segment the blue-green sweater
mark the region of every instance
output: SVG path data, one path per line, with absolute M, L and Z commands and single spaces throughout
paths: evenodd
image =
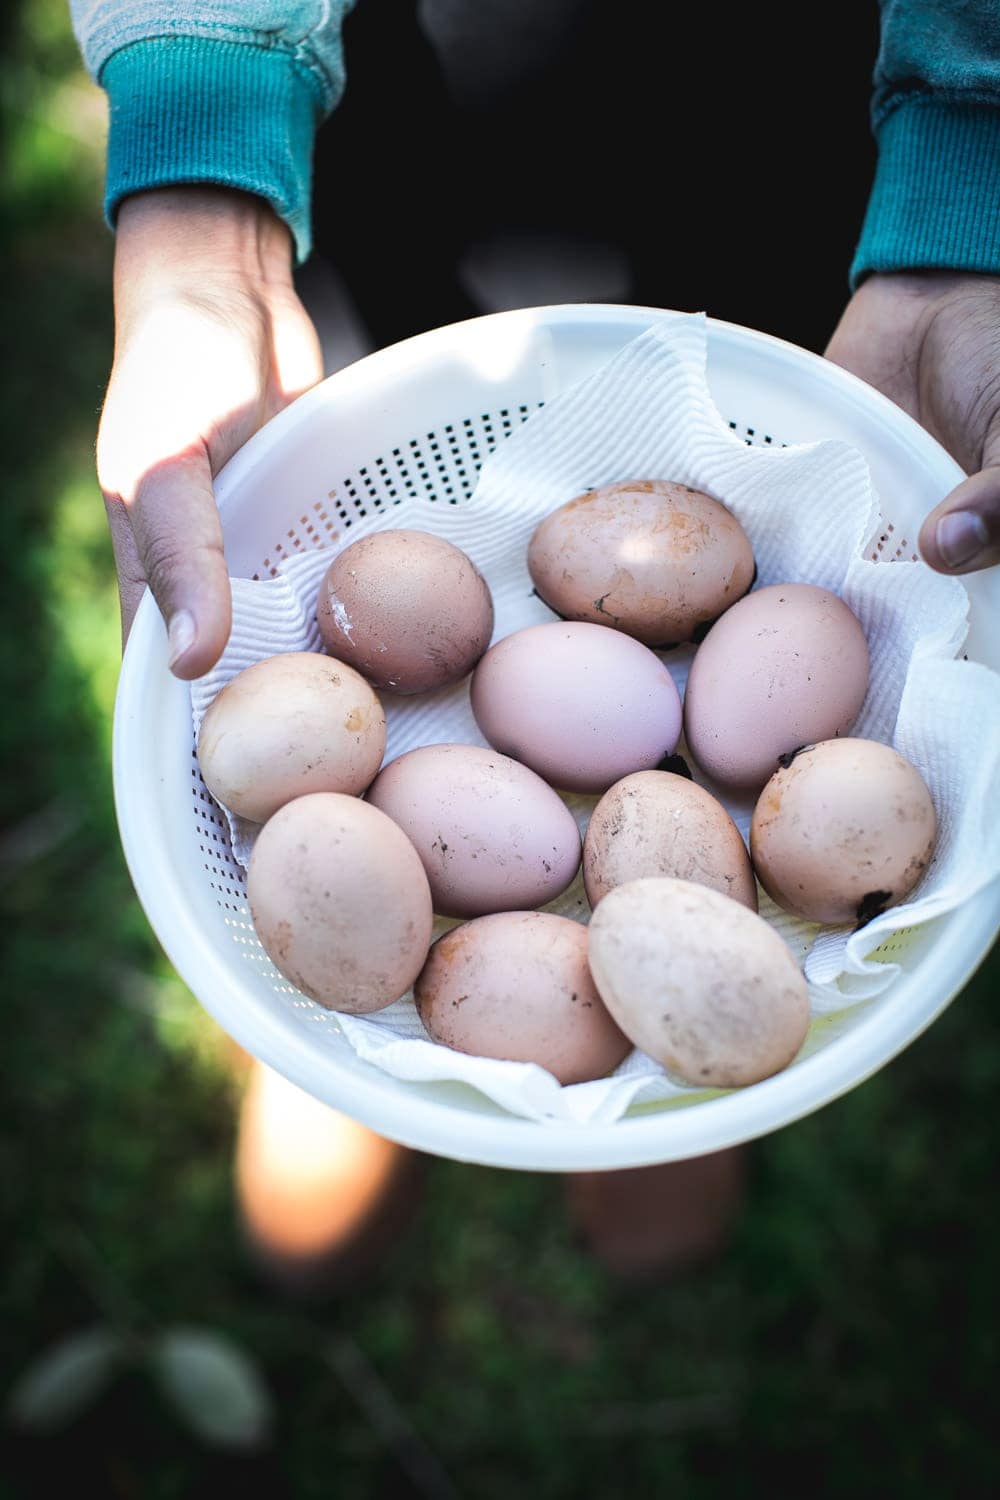
M 121 199 L 142 189 L 187 182 L 213 182 L 265 197 L 293 231 L 300 260 L 309 252 L 312 147 L 316 127 L 338 102 L 345 84 L 340 26 L 351 0 L 93 0 L 70 0 L 75 28 L 87 65 L 110 99 L 106 208 L 111 223 Z M 872 115 L 879 163 L 851 278 L 855 286 L 867 273 L 922 267 L 1000 273 L 1000 0 L 881 0 L 881 44 L 876 71 Z

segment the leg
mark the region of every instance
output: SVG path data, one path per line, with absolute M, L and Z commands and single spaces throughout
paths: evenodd
M 361 1124 L 320 1103 L 259 1063 L 254 1063 L 241 1109 L 235 1165 L 236 1196 L 243 1229 L 254 1258 L 267 1275 L 291 1292 L 328 1291 L 359 1277 L 395 1245 L 416 1202 L 420 1162 L 416 1154 L 380 1137 Z
M 733 1148 L 695 1159 L 622 1171 L 579 1173 L 567 1180 L 568 1206 L 589 1249 L 609 1269 L 627 1278 L 642 1279 L 689 1266 L 720 1254 L 727 1246 L 742 1203 L 746 1163 L 746 1148 Z

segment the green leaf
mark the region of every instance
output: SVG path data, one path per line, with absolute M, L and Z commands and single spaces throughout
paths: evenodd
M 271 1400 L 255 1363 L 234 1343 L 211 1331 L 182 1326 L 164 1334 L 153 1350 L 153 1369 L 169 1401 L 191 1430 L 211 1445 L 238 1448 L 254 1448 L 265 1444 L 273 1421 Z
M 29 1430 L 51 1431 L 67 1425 L 87 1407 L 95 1401 L 107 1386 L 121 1360 L 124 1341 L 113 1330 L 99 1326 L 62 1341 L 35 1359 L 17 1381 L 8 1398 L 7 1414 L 10 1421 Z

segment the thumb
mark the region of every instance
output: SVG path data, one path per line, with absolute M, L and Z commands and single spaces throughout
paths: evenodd
M 204 674 L 216 663 L 228 639 L 231 626 L 231 596 L 220 520 L 215 502 L 209 456 L 200 445 L 152 465 L 142 476 L 128 510 L 140 566 L 167 625 L 171 671 L 180 678 L 189 680 Z
M 925 519 L 919 535 L 919 549 L 927 563 L 937 571 L 957 575 L 974 572 L 1000 563 L 1000 412 L 987 435 L 983 453 L 983 468 L 959 484 Z

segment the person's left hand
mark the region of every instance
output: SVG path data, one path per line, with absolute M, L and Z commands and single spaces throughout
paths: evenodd
M 949 574 L 968 573 L 1000 563 L 1000 277 L 941 272 L 875 275 L 868 278 L 851 298 L 826 351 L 828 358 L 870 383 L 921 423 L 952 455 L 969 475 L 926 517 L 919 535 L 919 550 L 932 569 Z
M 190 184 L 144 191 L 125 199 L 118 212 L 115 259 L 115 355 L 97 441 L 98 477 L 105 499 L 119 581 L 124 643 L 147 582 L 168 627 L 171 671 L 186 681 L 211 670 L 225 647 L 231 624 L 230 585 L 214 491 L 214 476 L 258 428 L 322 376 L 322 356 L 315 329 L 293 286 L 291 234 L 263 198 L 210 184 Z

